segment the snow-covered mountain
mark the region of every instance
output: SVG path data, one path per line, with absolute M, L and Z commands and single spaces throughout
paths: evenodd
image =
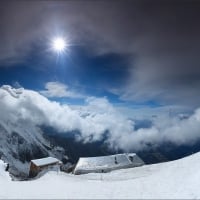
M 0 156 L 2 159 L 10 164 L 10 171 L 15 175 L 24 175 L 28 174 L 29 166 L 29 162 L 32 158 L 36 158 L 50 155 L 55 157 L 55 155 L 61 158 L 64 153 L 64 150 L 60 148 L 58 153 L 57 149 L 52 147 L 49 142 L 44 138 L 43 133 L 40 128 L 33 123 L 29 118 L 26 118 L 27 110 L 21 108 L 19 104 L 24 98 L 24 102 L 26 102 L 29 96 L 23 91 L 23 88 L 15 89 L 8 86 L 2 86 L 0 89 L 0 100 L 1 98 L 0 108 Z M 9 103 L 9 107 L 5 104 Z M 18 107 L 20 110 L 15 109 Z
M 165 118 L 159 122 L 168 128 L 151 127 L 150 121 L 136 121 L 128 119 L 122 115 L 105 99 L 99 99 L 91 98 L 87 101 L 85 106 L 81 106 L 77 108 L 48 99 L 38 92 L 21 88 L 15 89 L 8 85 L 5 85 L 0 88 L 0 157 L 10 164 L 12 173 L 16 175 L 23 173 L 27 174 L 29 166 L 30 159 L 46 156 L 54 156 L 62 160 L 64 153 L 70 158 L 72 162 L 76 162 L 79 157 L 100 156 L 111 154 L 121 151 L 122 152 L 135 152 L 143 159 L 145 163 L 156 163 L 170 160 L 174 160 L 191 154 L 200 150 L 199 126 L 200 110 L 198 110 L 190 118 L 184 117 L 184 120 L 178 120 L 178 122 L 169 126 L 165 124 Z M 62 148 L 56 148 L 56 146 L 62 146 Z
M 200 193 L 199 186 L 200 184 L 200 152 L 176 161 L 159 164 L 150 165 L 129 169 L 125 169 L 103 174 L 97 173 L 99 174 L 75 175 L 58 172 L 49 172 L 40 178 L 32 181 L 13 181 L 9 178 L 8 173 L 4 171 L 5 167 L 4 163 L 0 161 L 0 183 L 1 187 L 0 194 L 0 198 L 7 199 L 5 198 L 26 199 L 30 198 L 33 199 L 47 199 L 51 198 L 62 199 L 134 199 L 200 199 Z

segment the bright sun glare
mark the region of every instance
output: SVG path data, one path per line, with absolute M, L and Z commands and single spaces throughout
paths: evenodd
M 66 48 L 67 44 L 66 46 L 66 41 L 62 38 L 60 37 L 58 37 L 54 39 L 53 42 L 53 49 L 57 52 L 63 52 Z

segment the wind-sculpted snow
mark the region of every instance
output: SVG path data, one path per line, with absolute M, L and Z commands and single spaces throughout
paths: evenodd
M 176 161 L 159 164 L 145 166 L 128 169 L 119 170 L 108 173 L 86 174 L 88 175 L 75 175 L 58 172 L 52 172 L 50 171 L 39 179 L 28 181 L 12 181 L 6 178 L 0 178 L 0 183 L 1 187 L 0 192 L 0 198 L 7 199 L 15 198 L 16 199 L 66 199 L 200 199 L 200 193 L 199 187 L 200 183 L 200 173 L 199 169 L 200 165 L 200 152 L 191 156 Z M 0 175 L 6 173 L 1 167 L 1 161 L 0 164 Z

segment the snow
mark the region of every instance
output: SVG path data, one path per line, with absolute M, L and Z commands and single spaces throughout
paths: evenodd
M 34 158 L 37 156 L 37 152 L 41 152 L 41 156 L 46 155 L 62 159 L 63 152 L 61 152 L 62 148 L 54 149 L 51 148 L 50 143 L 44 136 L 44 132 L 40 129 L 40 125 L 43 124 L 42 121 L 43 112 L 35 107 L 34 104 L 37 101 L 41 103 L 41 99 L 32 99 L 32 94 L 34 97 L 34 92 L 29 91 L 22 88 L 15 89 L 8 85 L 3 85 L 0 89 L 0 147 L 0 156 L 2 159 L 10 164 L 10 171 L 17 176 L 22 176 L 22 173 L 26 177 L 29 173 L 29 165 L 30 163 L 23 159 Z M 40 123 L 35 124 L 34 120 L 36 120 Z M 34 118 L 33 120 L 29 117 Z M 37 113 L 36 115 L 33 113 Z M 28 155 L 24 157 L 24 155 Z
M 89 168 L 95 169 L 97 167 L 104 167 L 102 166 L 108 167 L 112 167 L 116 165 L 115 162 L 115 158 L 116 156 L 116 160 L 120 163 L 118 164 L 126 165 L 130 164 L 130 162 L 127 157 L 122 154 L 118 154 L 118 155 L 105 156 L 93 157 L 84 158 L 80 158 L 78 164 L 77 163 L 77 168 L 82 168 L 91 169 Z
M 51 157 L 45 157 L 47 158 L 36 159 L 31 161 L 37 166 L 42 166 L 55 163 L 60 162 L 58 159 Z
M 0 181 L 2 179 L 11 180 L 11 179 L 8 172 L 5 172 L 5 171 L 7 164 L 5 163 L 1 160 L 0 161 Z
M 108 171 L 114 170 L 115 169 L 126 168 L 130 167 L 143 165 L 144 163 L 137 155 L 133 153 L 131 154 L 127 154 L 123 153 L 125 154 L 118 154 L 106 156 L 80 158 L 76 166 L 74 174 L 80 174 L 97 171 L 101 172 L 101 170 Z M 130 155 L 133 159 L 133 161 L 132 162 L 129 158 Z
M 197 153 L 183 159 L 171 162 L 151 165 L 145 165 L 141 167 L 119 170 L 103 174 L 93 174 L 79 175 L 66 174 L 62 172 L 49 172 L 42 177 L 38 179 L 30 181 L 12 181 L 8 178 L 4 169 L 4 164 L 0 161 L 0 198 L 31 199 L 75 199 L 118 199 L 134 199 L 132 198 L 141 199 L 200 199 L 200 192 L 199 188 L 200 182 L 200 153 Z

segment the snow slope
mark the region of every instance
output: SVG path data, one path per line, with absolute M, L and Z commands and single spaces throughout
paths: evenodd
M 90 174 L 77 176 L 63 173 L 61 172 L 49 172 L 39 179 L 31 181 L 15 182 L 9 180 L 6 176 L 2 176 L 3 172 L 1 167 L 2 163 L 0 161 L 0 198 L 14 198 L 16 199 L 29 198 L 35 199 L 36 198 L 51 198 L 55 199 L 62 198 L 73 198 L 92 199 L 96 198 L 101 199 L 105 198 L 108 199 L 112 198 L 117 199 L 125 199 L 130 198 L 145 199 L 143 198 L 152 199 L 189 199 L 200 198 L 200 192 L 199 188 L 200 182 L 200 153 L 197 153 L 183 159 L 178 160 L 166 163 L 152 165 L 148 165 L 136 168 L 120 170 L 105 174 Z

